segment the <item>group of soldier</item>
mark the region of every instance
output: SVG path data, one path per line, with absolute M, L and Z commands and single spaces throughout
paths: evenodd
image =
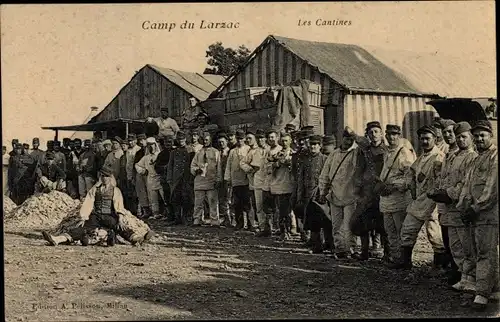
M 198 131 L 185 132 L 165 117 L 157 136 L 131 134 L 124 140 L 118 137 L 102 141 L 79 140 L 48 143 L 45 154 L 38 150 L 38 140 L 33 139 L 33 150 L 29 154 L 19 142 L 13 142 L 14 151 L 9 160 L 8 187 L 13 200 L 18 204 L 35 191 L 62 190 L 77 198 L 85 198 L 96 182 L 98 172 L 116 180 L 116 186 L 123 196 L 123 206 L 139 218 L 164 219 L 170 225 L 184 224 L 232 227 L 236 230 L 250 230 L 260 237 L 276 235 L 283 241 L 299 235 L 313 253 L 330 253 L 338 259 L 351 257 L 361 261 L 379 255 L 390 269 L 411 269 L 412 253 L 420 230 L 424 226 L 434 252 L 434 267 L 446 269 L 452 289 L 476 293 L 472 307 L 483 310 L 498 287 L 498 206 L 497 149 L 494 143 L 492 125 L 487 121 L 478 121 L 473 124 L 442 119 L 417 130 L 420 146 L 419 157 L 407 139 L 402 138 L 401 126 L 388 124 L 384 132 L 379 121 L 368 122 L 363 136 L 346 127 L 337 148 L 334 136 L 315 136 L 313 126 L 306 126 L 297 131 L 293 124 L 287 124 L 283 131 L 267 130 L 246 131 L 225 129 L 213 133 Z M 356 251 L 357 235 L 361 242 L 360 251 Z

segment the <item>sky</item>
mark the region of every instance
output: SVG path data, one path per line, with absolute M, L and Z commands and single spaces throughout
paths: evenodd
M 425 2 L 262 3 L 206 3 L 156 4 L 0 5 L 2 101 L 2 140 L 8 147 L 13 137 L 30 144 L 33 137 L 40 137 L 43 147 L 47 140 L 53 139 L 54 131 L 42 130 L 41 126 L 81 124 L 90 112 L 91 105 L 103 109 L 141 67 L 149 63 L 164 67 L 202 73 L 206 65 L 205 50 L 214 42 L 221 41 L 224 46 L 234 47 L 243 44 L 253 50 L 270 34 L 308 40 L 362 45 L 420 52 L 432 52 L 461 58 L 495 62 L 495 12 L 494 1 Z M 199 29 L 202 20 L 209 22 L 239 22 L 238 29 Z M 177 24 L 173 30 L 143 30 L 143 21 Z M 315 26 L 317 19 L 351 21 L 350 26 Z M 195 29 L 180 29 L 181 22 L 195 22 Z M 299 26 L 299 21 L 311 21 L 311 26 Z M 72 133 L 61 132 L 60 138 Z

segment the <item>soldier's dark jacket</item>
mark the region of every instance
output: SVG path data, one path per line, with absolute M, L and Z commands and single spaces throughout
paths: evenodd
M 177 147 L 171 151 L 166 172 L 167 182 L 170 188 L 171 195 L 177 189 L 182 189 L 185 196 L 190 198 L 193 197 L 194 199 L 194 178 L 191 174 L 190 169 L 191 162 L 194 156 L 194 153 L 189 153 L 186 147 Z
M 297 202 L 305 204 L 310 200 L 314 192 L 318 186 L 319 177 L 327 158 L 327 156 L 321 153 L 315 155 L 309 152 L 302 156 L 298 166 L 296 181 L 297 187 Z
M 49 180 L 53 182 L 57 181 L 58 180 L 64 180 L 66 179 L 66 175 L 63 169 L 55 163 L 50 165 L 48 163 L 44 163 L 42 164 L 38 164 L 38 166 L 36 169 L 36 173 L 39 179 L 43 176 L 44 176 Z

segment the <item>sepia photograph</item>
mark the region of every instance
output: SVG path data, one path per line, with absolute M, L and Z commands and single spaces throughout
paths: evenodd
M 3 187 L 4 316 L 6 321 L 73 321 L 451 318 L 500 317 L 496 30 L 494 1 L 334 1 L 330 2 L 274 2 L 79 4 L 5 4 L 0 6 Z

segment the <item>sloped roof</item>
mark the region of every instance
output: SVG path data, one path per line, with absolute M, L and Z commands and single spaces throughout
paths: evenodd
M 415 88 L 391 69 L 374 57 L 364 49 L 359 46 L 350 44 L 341 44 L 300 40 L 276 36 L 270 36 L 296 55 L 329 76 L 342 85 L 350 89 L 362 89 L 380 91 L 421 93 Z
M 496 97 L 496 66 L 495 62 L 489 63 L 482 61 L 464 59 L 456 57 L 451 57 L 440 54 L 426 53 L 419 53 L 401 50 L 386 49 L 369 46 L 364 46 L 371 54 L 397 73 L 413 86 L 419 90 L 425 92 L 432 92 L 447 97 L 462 97 L 466 98 L 481 97 Z
M 206 100 L 211 93 L 224 81 L 225 77 L 220 75 L 212 75 L 181 71 L 168 68 L 159 67 L 154 65 L 149 64 L 147 65 L 159 73 L 170 81 L 183 89 L 197 99 L 201 101 Z

